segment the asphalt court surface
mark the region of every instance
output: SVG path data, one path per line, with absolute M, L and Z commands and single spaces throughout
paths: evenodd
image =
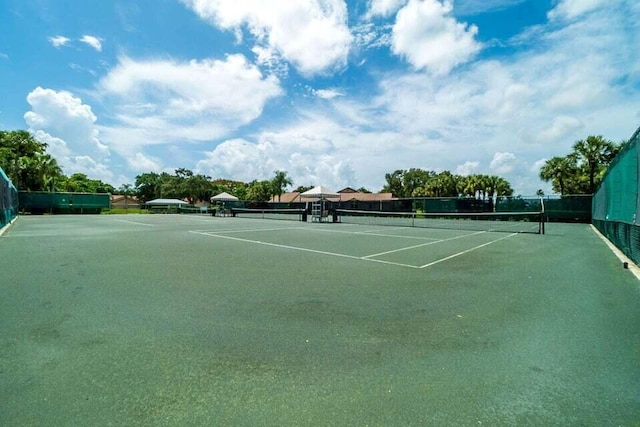
M 640 287 L 637 280 L 587 224 L 547 224 L 547 235 L 483 232 L 179 215 L 22 216 L 0 236 L 0 425 L 628 425 L 636 425 L 640 417 Z

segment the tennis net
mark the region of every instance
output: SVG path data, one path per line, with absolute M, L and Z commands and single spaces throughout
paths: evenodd
M 499 232 L 544 234 L 544 214 L 540 212 L 489 212 L 467 213 L 427 213 L 405 212 L 390 212 L 347 210 L 337 209 L 335 217 L 337 222 L 354 224 L 371 225 L 382 225 L 406 227 L 436 228 L 462 230 Z
M 248 208 L 232 208 L 231 211 L 232 217 L 250 218 L 257 219 L 291 220 L 294 221 L 306 221 L 306 209 L 270 209 Z

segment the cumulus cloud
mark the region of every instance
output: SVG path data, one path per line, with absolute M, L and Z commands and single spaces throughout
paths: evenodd
M 83 103 L 81 99 L 66 91 L 58 91 L 38 87 L 27 95 L 27 100 L 32 110 L 25 113 L 24 118 L 30 130 L 38 140 L 48 144 L 48 152 L 56 158 L 66 174 L 82 173 L 108 181 L 113 177 L 106 163 L 109 157 L 109 148 L 98 139 L 99 133 L 95 125 L 96 118 L 90 106 Z
M 128 157 L 128 163 L 131 169 L 141 172 L 160 172 L 162 169 L 161 163 L 162 164 L 161 160 L 155 157 L 147 156 L 140 152 L 136 152 L 132 157 Z
M 80 39 L 80 41 L 88 45 L 97 51 L 100 52 L 102 51 L 102 46 L 101 39 L 97 37 L 89 35 L 83 35 Z
M 64 46 L 70 42 L 71 40 L 68 38 L 64 36 L 59 35 L 57 36 L 53 36 L 48 38 L 48 40 L 51 44 L 53 46 L 57 48 Z
M 243 55 L 230 55 L 224 60 L 211 60 L 180 62 L 165 60 L 138 61 L 128 58 L 121 58 L 119 64 L 108 73 L 99 83 L 100 95 L 115 103 L 117 123 L 104 129 L 105 137 L 120 150 L 126 150 L 128 145 L 164 144 L 178 140 L 203 141 L 219 138 L 231 131 L 259 117 L 267 101 L 282 94 L 278 79 L 272 75 L 265 78 L 258 68 L 249 63 Z M 121 142 L 123 137 L 128 143 Z
M 479 162 L 475 161 L 466 161 L 465 163 L 456 167 L 455 173 L 459 175 L 466 176 L 472 175 L 476 173 L 480 164 Z
M 322 184 L 340 188 L 355 183 L 354 169 L 348 156 L 338 154 L 337 145 L 332 138 L 339 135 L 339 130 L 330 124 L 313 121 L 297 127 L 286 128 L 276 132 L 264 132 L 254 141 L 239 139 L 228 140 L 220 144 L 213 150 L 206 153 L 206 158 L 197 163 L 196 170 L 213 177 L 233 177 L 240 180 L 271 179 L 275 170 L 286 170 L 296 185 Z
M 375 16 L 387 17 L 397 12 L 400 8 L 406 4 L 407 0 L 371 0 L 369 4 L 369 9 L 366 15 L 367 18 L 377 17 Z
M 406 58 L 409 63 L 417 69 L 425 69 L 437 74 L 447 73 L 455 67 L 468 61 L 480 50 L 481 46 L 475 39 L 478 30 L 476 26 L 458 22 L 452 15 L 453 5 L 452 0 L 445 0 L 441 3 L 437 0 L 409 0 L 408 4 L 398 12 L 393 30 L 392 52 Z
M 267 46 L 295 66 L 301 73 L 309 76 L 333 71 L 345 66 L 352 38 L 347 23 L 347 9 L 343 0 L 280 0 L 276 2 L 265 2 L 261 0 L 247 0 L 239 2 L 235 0 L 180 0 L 202 19 L 220 28 L 236 32 L 246 28 L 255 39 L 256 45 Z
M 32 131 L 43 131 L 62 139 L 75 148 L 104 155 L 109 153 L 108 147 L 101 143 L 98 137 L 99 133 L 95 126 L 96 118 L 90 106 L 83 103 L 81 99 L 66 91 L 58 91 L 37 87 L 27 95 L 27 101 L 31 107 L 31 111 L 25 113 L 24 117 L 27 124 Z

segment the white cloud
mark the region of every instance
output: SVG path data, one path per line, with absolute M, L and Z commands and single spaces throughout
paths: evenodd
M 542 142 L 556 141 L 574 133 L 576 131 L 585 127 L 584 123 L 580 120 L 576 118 L 567 116 L 560 116 L 553 119 L 552 123 L 546 128 L 542 130 L 538 136 L 538 140 Z
M 66 91 L 57 91 L 38 87 L 27 95 L 27 101 L 32 109 L 24 115 L 25 120 L 30 129 L 35 132 L 39 130 L 46 132 L 65 141 L 75 150 L 90 151 L 100 155 L 105 155 L 109 153 L 108 149 L 98 138 L 99 133 L 95 126 L 96 118 L 90 106 L 83 103 L 81 99 Z
M 241 139 L 232 139 L 224 142 L 218 145 L 215 150 L 206 153 L 206 159 L 197 163 L 196 170 L 209 176 L 227 178 L 232 177 L 237 180 L 248 181 L 255 179 L 266 179 L 270 178 L 276 168 L 273 158 L 278 154 L 273 152 L 273 147 L 269 142 L 265 141 L 258 143 L 254 143 Z
M 27 101 L 31 107 L 31 111 L 25 113 L 24 118 L 30 130 L 39 141 L 49 144 L 48 150 L 50 154 L 56 158 L 66 174 L 84 173 L 97 179 L 108 181 L 113 177 L 106 163 L 109 157 L 109 150 L 98 138 L 99 133 L 95 126 L 96 118 L 89 105 L 83 103 L 81 99 L 66 91 L 56 91 L 38 87 L 27 95 Z
M 549 159 L 544 158 L 534 162 L 530 169 L 530 171 L 538 175 L 541 169 L 547 161 Z
M 62 46 L 64 46 L 70 42 L 70 39 L 64 36 L 63 36 L 57 35 L 59 36 L 53 36 L 48 38 L 48 40 L 54 47 L 58 48 Z
M 263 68 L 282 79 L 288 77 L 289 70 L 288 64 L 277 51 L 269 47 L 255 46 L 251 50 L 256 56 L 256 63 Z
M 465 163 L 456 167 L 455 174 L 461 175 L 463 176 L 467 176 L 475 174 L 479 167 L 480 163 L 476 161 L 466 161 Z
M 345 95 L 338 90 L 336 89 L 320 89 L 313 91 L 315 95 L 320 98 L 329 100 L 340 96 L 344 96 Z
M 367 18 L 375 17 L 377 16 L 386 17 L 390 16 L 398 11 L 402 7 L 406 4 L 407 0 L 370 0 L 369 9 L 366 15 Z
M 306 120 L 296 125 L 279 130 L 260 134 L 255 142 L 242 139 L 237 139 L 225 141 L 206 154 L 206 158 L 197 164 L 196 170 L 212 177 L 230 177 L 246 181 L 256 179 L 271 179 L 275 170 L 286 170 L 294 182 L 294 186 L 300 185 L 321 184 L 339 188 L 353 184 L 356 178 L 350 156 L 344 152 L 347 148 L 346 141 L 350 139 L 349 132 L 328 120 L 310 117 L 310 120 Z M 334 138 L 344 138 L 335 142 Z M 339 144 L 343 150 L 339 151 Z
M 134 156 L 127 159 L 129 164 L 130 168 L 136 171 L 143 172 L 159 172 L 162 170 L 161 161 L 160 159 L 153 157 L 145 156 L 142 152 L 138 152 L 133 155 Z
M 80 40 L 82 42 L 88 45 L 96 50 L 96 51 L 101 52 L 102 50 L 102 46 L 101 39 L 97 37 L 89 35 L 83 35 Z
M 224 60 L 211 60 L 179 62 L 165 60 L 137 61 L 127 58 L 121 58 L 119 64 L 101 80 L 99 86 L 100 96 L 114 102 L 117 123 L 103 130 L 106 139 L 121 151 L 127 151 L 132 154 L 133 147 L 149 144 L 164 144 L 178 140 L 205 141 L 222 137 L 230 131 L 250 122 L 260 116 L 267 101 L 282 94 L 278 79 L 272 75 L 265 78 L 256 66 L 249 64 L 243 55 L 230 55 Z
M 517 160 L 516 156 L 512 153 L 504 152 L 498 152 L 494 154 L 493 159 L 490 164 L 490 169 L 495 173 L 501 175 L 509 174 L 516 168 L 517 164 Z
M 425 69 L 438 74 L 448 73 L 451 69 L 470 60 L 480 50 L 481 46 L 475 39 L 478 30 L 476 26 L 458 22 L 452 15 L 453 6 L 451 0 L 445 0 L 441 3 L 437 0 L 409 0 L 409 3 L 398 12 L 393 30 L 393 42 L 392 49 L 393 53 L 405 57 L 411 65 L 417 69 Z
M 330 72 L 345 67 L 352 37 L 347 25 L 347 9 L 343 0 L 280 0 L 276 2 L 266 2 L 262 0 L 246 0 L 239 2 L 235 0 L 181 0 L 202 19 L 222 29 L 237 31 L 245 27 L 254 37 L 257 45 L 277 51 L 283 58 L 290 62 L 303 74 L 308 76 Z
M 572 19 L 601 7 L 611 5 L 611 0 L 560 0 L 558 4 L 550 11 L 548 13 L 548 19 Z

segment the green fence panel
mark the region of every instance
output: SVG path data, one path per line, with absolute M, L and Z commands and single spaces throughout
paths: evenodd
M 0 229 L 10 222 L 17 216 L 18 210 L 18 194 L 15 187 L 5 173 L 1 167 L 0 170 Z
M 106 193 L 94 193 L 48 192 L 24 192 L 19 192 L 20 208 L 23 212 L 38 213 L 99 213 L 104 209 L 110 208 L 110 194 Z
M 594 226 L 602 233 L 624 253 L 636 263 L 640 263 L 640 224 L 638 223 L 640 210 L 640 198 L 638 192 L 638 185 L 640 181 L 640 170 L 639 166 L 640 152 L 640 127 L 610 165 L 593 199 L 592 210 Z

